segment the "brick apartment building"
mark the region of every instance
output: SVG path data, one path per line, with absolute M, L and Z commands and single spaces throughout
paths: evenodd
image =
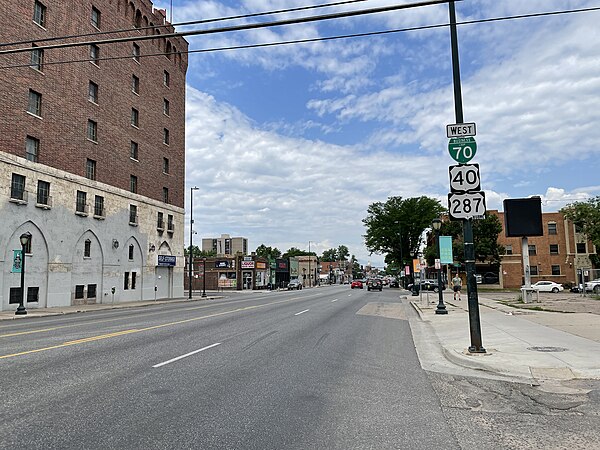
M 19 273 L 14 270 L 14 259 L 21 246 L 19 238 L 26 231 L 33 235 L 26 251 L 25 291 L 27 308 L 60 306 L 82 303 L 103 303 L 183 296 L 184 189 L 185 161 L 185 85 L 187 66 L 187 42 L 181 38 L 162 38 L 158 36 L 175 31 L 161 10 L 154 9 L 150 0 L 0 0 L 0 40 L 3 50 L 27 48 L 25 52 L 0 55 L 0 206 L 3 225 L 0 230 L 0 310 L 13 309 L 21 297 Z M 130 37 L 141 39 L 104 45 L 94 41 Z M 86 41 L 82 46 L 51 49 L 42 46 Z M 47 41 L 43 39 L 86 34 L 85 37 Z
M 213 251 L 218 255 L 235 255 L 239 254 L 244 255 L 248 255 L 248 239 L 243 237 L 232 237 L 228 234 L 223 234 L 218 238 L 202 238 L 202 246 L 201 250 L 207 252 Z
M 548 280 L 563 284 L 576 284 L 577 276 L 577 270 L 586 270 L 594 268 L 589 256 L 597 253 L 595 246 L 577 228 L 573 223 L 565 219 L 561 213 L 542 213 L 543 236 L 528 238 L 528 249 L 532 284 L 541 279 Z M 501 286 L 509 288 L 521 287 L 523 280 L 522 251 L 520 238 L 506 238 L 504 230 L 499 236 L 498 242 L 505 247 L 505 254 L 502 259 L 499 276 Z M 504 226 L 504 212 L 489 211 L 489 213 L 496 214 Z

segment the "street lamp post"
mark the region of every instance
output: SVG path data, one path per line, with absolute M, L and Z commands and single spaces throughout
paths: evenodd
M 206 296 L 206 289 L 205 291 L 206 285 L 206 257 L 204 257 L 202 258 L 203 264 L 203 288 L 202 297 L 205 298 Z
M 399 232 L 400 250 L 400 270 L 401 268 L 400 277 L 400 282 L 402 282 L 405 273 L 404 268 L 403 259 L 402 238 L 402 231 L 401 226 L 399 221 L 395 221 L 394 223 L 398 225 Z
M 189 256 L 188 279 L 189 296 L 188 297 L 191 301 L 192 297 L 192 287 L 193 265 L 193 222 L 194 224 L 193 215 L 193 191 L 200 189 L 196 186 L 190 188 L 190 237 Z
M 440 259 L 440 264 L 438 270 L 438 291 L 439 301 L 436 309 L 435 314 L 449 314 L 443 301 L 443 285 L 442 281 L 441 258 L 440 235 L 440 230 L 443 222 L 439 219 L 434 219 L 432 222 L 432 226 L 434 230 L 437 246 L 437 255 Z
M 308 254 L 309 260 L 309 286 L 312 287 L 313 287 L 312 280 L 311 261 L 311 254 L 310 256 L 311 251 L 310 249 L 311 241 L 309 241 L 308 244 L 308 249 L 309 256 Z
M 24 232 L 20 237 L 20 242 L 22 247 L 21 256 L 21 287 L 20 285 L 21 292 L 21 296 L 20 303 L 15 312 L 15 315 L 26 315 L 27 313 L 26 307 L 24 306 L 25 300 L 25 262 L 26 258 L 25 256 L 26 252 L 26 248 L 30 241 L 32 236 L 30 232 Z

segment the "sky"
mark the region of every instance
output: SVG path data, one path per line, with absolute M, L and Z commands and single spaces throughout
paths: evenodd
M 284 250 L 294 247 L 321 252 L 345 244 L 360 263 L 383 267 L 384 255 L 370 254 L 364 243 L 364 220 L 369 204 L 386 201 L 390 196 L 436 198 L 446 207 L 449 188 L 448 166 L 456 164 L 449 154 L 446 126 L 455 122 L 449 27 L 440 27 L 381 35 L 247 49 L 190 53 L 187 77 L 186 120 L 186 246 L 189 238 L 190 187 L 194 186 L 194 241 L 226 234 L 248 238 L 250 251 L 262 244 Z M 465 0 L 456 2 L 464 121 L 477 124 L 477 153 L 471 162 L 479 164 L 488 209 L 502 209 L 503 199 L 540 195 L 544 212 L 555 212 L 566 204 L 600 195 L 600 26 L 600 11 L 594 11 L 459 25 L 460 22 L 600 6 L 599 0 Z M 448 23 L 448 4 L 442 4 L 340 19 L 188 37 L 190 51 L 382 31 Z M 173 0 L 173 23 L 325 4 L 335 0 Z M 265 22 L 415 2 L 410 0 L 367 0 L 346 5 L 176 28 L 180 31 Z M 171 0 L 154 0 L 155 7 L 165 8 L 171 17 Z

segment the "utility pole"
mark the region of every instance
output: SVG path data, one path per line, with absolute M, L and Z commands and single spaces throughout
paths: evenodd
M 468 302 L 471 345 L 468 349 L 470 353 L 487 353 L 482 343 L 477 287 L 475 276 L 475 257 L 473 237 L 473 230 L 472 219 L 463 219 L 464 252 L 467 277 L 467 290 Z M 464 124 L 462 101 L 459 60 L 457 31 L 455 7 L 455 1 L 449 1 L 449 8 L 450 30 L 451 43 L 453 76 L 455 113 L 456 124 Z

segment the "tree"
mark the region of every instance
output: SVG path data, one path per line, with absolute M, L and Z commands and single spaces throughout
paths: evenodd
M 193 245 L 192 248 L 192 254 L 193 258 L 208 257 L 212 257 L 216 256 L 216 252 L 212 250 L 208 251 L 200 250 L 199 246 Z M 184 249 L 184 255 L 189 258 L 189 246 L 185 248 Z
M 292 247 L 286 251 L 282 256 L 284 258 L 294 257 L 299 256 L 316 256 L 316 252 L 312 252 L 304 251 L 294 247 Z
M 582 232 L 589 238 L 600 252 L 600 195 L 585 202 L 575 202 L 564 207 L 560 211 L 566 218 L 574 223 L 578 227 L 580 227 Z M 594 265 L 600 264 L 600 258 L 596 255 L 591 255 Z
M 332 262 L 337 260 L 337 250 L 332 248 L 331 249 L 325 250 L 322 255 L 321 260 L 321 261 L 328 262 Z
M 504 247 L 498 244 L 498 236 L 502 231 L 502 224 L 496 215 L 488 213 L 484 219 L 473 221 L 473 236 L 475 255 L 476 260 L 480 262 L 486 262 L 497 269 L 504 253 Z M 451 236 L 453 245 L 453 257 L 455 261 L 464 264 L 464 241 L 462 233 L 462 221 L 444 221 L 440 230 L 440 236 Z M 437 243 L 433 241 L 433 234 L 424 252 L 428 265 L 432 266 L 435 260 L 438 256 L 437 247 Z
M 337 259 L 342 261 L 346 261 L 348 256 L 350 255 L 349 251 L 347 246 L 343 245 L 339 245 L 337 251 Z
M 405 199 L 399 196 L 389 197 L 385 203 L 379 202 L 371 204 L 368 208 L 368 215 L 363 221 L 367 231 L 364 236 L 367 249 L 372 253 L 386 254 L 386 263 L 398 263 L 400 267 L 418 256 L 423 232 L 430 226 L 433 219 L 438 217 L 446 210 L 439 201 L 425 196 Z
M 275 247 L 273 248 L 269 246 L 268 247 L 263 244 L 262 244 L 258 247 L 257 247 L 255 252 L 257 256 L 269 259 L 276 259 L 281 257 L 281 251 L 279 250 Z

